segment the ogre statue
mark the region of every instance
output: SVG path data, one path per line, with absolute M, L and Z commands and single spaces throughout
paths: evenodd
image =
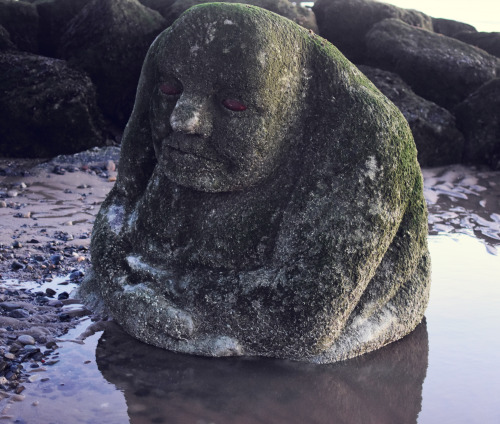
M 100 209 L 92 235 L 92 268 L 79 293 L 89 305 L 108 312 L 129 333 L 144 342 L 176 351 L 210 356 L 257 355 L 325 363 L 349 358 L 380 347 L 406 335 L 421 321 L 428 300 L 430 266 L 426 240 L 427 226 L 421 175 L 410 130 L 401 113 L 331 44 L 286 19 L 257 7 L 237 4 L 213 3 L 192 7 L 154 41 L 144 63 L 135 105 L 124 135 L 117 182 Z

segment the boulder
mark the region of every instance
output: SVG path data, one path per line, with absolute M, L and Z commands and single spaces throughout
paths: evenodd
M 435 33 L 441 34 L 449 37 L 453 37 L 457 34 L 464 31 L 471 32 L 475 32 L 477 31 L 475 27 L 471 25 L 458 21 L 448 19 L 438 18 L 432 18 L 433 29 Z
M 90 76 L 97 88 L 98 103 L 107 117 L 117 124 L 124 125 L 128 119 L 132 108 L 142 63 L 150 44 L 166 25 L 160 14 L 142 5 L 136 0 L 91 0 L 70 22 L 61 39 L 61 56 L 69 61 L 72 66 L 76 66 L 86 71 Z
M 0 0 L 0 24 L 9 32 L 11 41 L 21 50 L 34 53 L 38 52 L 38 44 L 37 40 L 38 30 L 38 14 L 35 6 L 29 3 L 23 1 L 7 0 Z
M 402 77 L 405 82 L 409 84 L 417 94 L 447 109 L 452 108 L 483 84 L 496 76 L 499 60 L 484 51 L 455 39 L 411 26 L 397 19 L 388 19 L 376 24 L 366 36 L 366 43 L 372 65 L 376 67 L 394 72 Z
M 459 127 L 465 135 L 465 144 L 464 161 L 467 163 L 480 164 L 489 164 L 493 169 L 500 170 L 500 77 L 487 82 L 455 108 L 455 113 Z
M 456 33 L 455 38 L 466 43 L 476 46 L 489 53 L 490 54 L 500 58 L 500 32 L 461 32 L 457 34 Z
M 9 50 L 17 50 L 17 48 L 13 42 L 11 41 L 9 32 L 1 25 L 0 26 L 0 51 Z
M 88 76 L 71 68 L 63 61 L 21 52 L 0 52 L 0 119 L 0 155 L 15 157 L 48 157 L 81 151 L 94 146 L 101 145 L 105 142 L 101 117 L 96 105 L 95 90 Z
M 461 162 L 464 144 L 464 138 L 462 134 L 457 128 L 454 116 L 447 110 L 415 94 L 411 88 L 396 74 L 367 66 L 359 66 L 360 70 L 374 83 L 376 87 L 394 103 L 404 115 L 410 126 L 418 152 L 418 159 L 421 166 L 441 166 Z
M 432 18 L 418 11 L 400 8 L 389 4 L 371 0 L 317 0 L 313 8 L 319 28 L 319 34 L 334 44 L 347 58 L 356 63 L 365 63 L 366 56 L 365 36 L 375 23 L 388 18 L 396 18 L 414 26 L 432 30 Z
M 39 29 L 38 33 L 39 47 L 39 53 L 46 56 L 53 57 L 57 57 L 60 45 L 60 40 L 70 20 L 77 15 L 90 0 L 36 0 L 35 4 L 39 17 Z
M 170 8 L 172 5 L 177 0 L 139 0 L 141 4 L 151 9 L 159 12 L 163 17 L 167 17 L 169 13 Z
M 222 2 L 248 4 L 260 7 L 285 17 L 306 28 L 318 33 L 318 29 L 315 16 L 311 9 L 303 7 L 287 0 L 219 0 Z M 213 0 L 176 0 L 169 9 L 167 15 L 165 15 L 168 23 L 170 25 L 186 10 L 195 5 L 211 2 Z
M 322 363 L 338 361 L 379 348 L 410 333 L 422 319 L 428 300 L 430 267 L 427 245 L 427 218 L 422 179 L 410 127 L 398 109 L 330 43 L 289 20 L 260 8 L 241 4 L 211 3 L 192 7 L 154 41 L 144 63 L 134 110 L 124 134 L 118 179 L 99 211 L 92 234 L 92 271 L 88 273 L 78 295 L 95 311 L 110 314 L 128 333 L 144 342 L 176 351 L 208 356 L 259 355 Z

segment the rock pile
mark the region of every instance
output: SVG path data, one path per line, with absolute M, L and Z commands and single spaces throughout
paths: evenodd
M 499 106 L 493 95 L 483 96 L 497 85 L 500 76 L 499 33 L 479 33 L 472 25 L 445 19 L 436 19 L 414 10 L 409 10 L 371 0 L 316 0 L 314 7 L 320 34 L 337 46 L 345 55 L 357 65 L 367 65 L 371 68 L 362 67 L 374 84 L 396 103 L 410 123 L 419 152 L 418 158 L 422 166 L 456 163 L 486 164 L 495 169 L 500 169 L 498 154 L 500 143 Z M 486 113 L 487 117 L 471 107 L 472 103 Z

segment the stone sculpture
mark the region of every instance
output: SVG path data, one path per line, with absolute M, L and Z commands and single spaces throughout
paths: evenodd
M 406 335 L 421 321 L 428 300 L 430 267 L 427 246 L 426 208 L 422 192 L 422 179 L 410 130 L 401 113 L 330 43 L 279 15 L 248 5 L 217 3 L 192 7 L 154 41 L 144 63 L 135 106 L 124 135 L 118 180 L 102 206 L 92 235 L 92 268 L 80 290 L 81 298 L 94 309 L 108 311 L 129 334 L 147 343 L 176 351 L 210 356 L 257 355 L 325 363 L 353 357 L 378 348 Z

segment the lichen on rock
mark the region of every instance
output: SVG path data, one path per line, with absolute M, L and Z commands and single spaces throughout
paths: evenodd
M 175 351 L 213 356 L 256 355 L 324 363 L 346 359 L 380 347 L 406 335 L 421 321 L 428 300 L 430 267 L 426 239 L 427 231 L 426 208 L 422 192 L 422 178 L 410 129 L 398 109 L 330 43 L 282 17 L 251 5 L 217 3 L 200 5 L 190 9 L 154 41 L 144 63 L 135 105 L 124 135 L 118 180 L 97 217 L 92 240 L 92 269 L 79 292 L 86 302 L 111 314 L 127 332 L 145 342 Z

